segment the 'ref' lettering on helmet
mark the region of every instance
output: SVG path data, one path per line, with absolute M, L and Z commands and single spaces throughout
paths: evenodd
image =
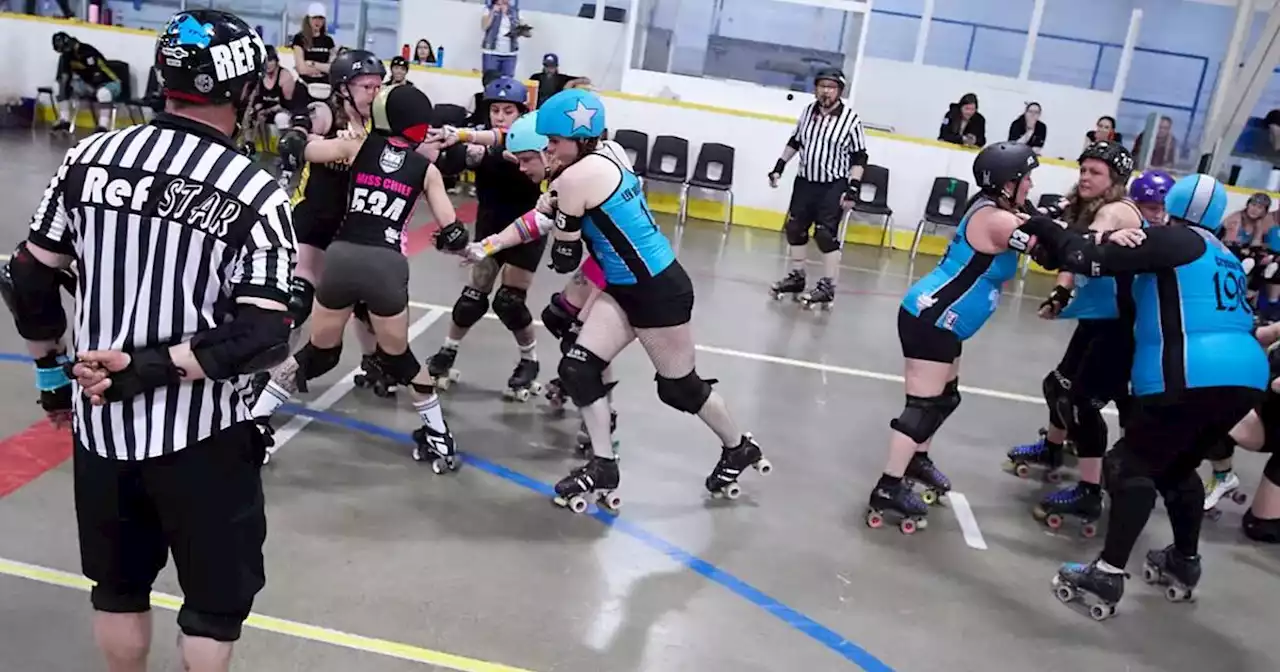
M 210 54 L 213 60 L 217 81 L 224 82 L 248 75 L 257 71 L 257 64 L 266 61 L 266 46 L 255 33 L 251 33 L 226 44 L 219 44 L 210 46 Z

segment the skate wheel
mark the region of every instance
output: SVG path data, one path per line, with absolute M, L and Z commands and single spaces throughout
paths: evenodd
M 1166 588 L 1165 595 L 1166 599 L 1171 602 L 1186 602 L 1191 601 L 1193 594 L 1191 590 L 1185 587 L 1177 585 L 1171 585 Z
M 438 458 L 433 460 L 431 466 L 433 472 L 438 475 L 442 475 L 448 471 L 448 465 L 443 458 Z
M 1031 474 L 1031 469 L 1029 465 L 1025 463 L 1016 463 L 1014 466 L 1014 474 L 1021 478 L 1029 478 Z
M 1083 537 L 1093 539 L 1097 534 L 1097 526 L 1091 523 L 1085 523 L 1081 529 L 1081 534 Z
M 753 465 L 757 472 L 763 475 L 769 475 L 772 471 L 773 467 L 770 461 L 762 458 Z
M 369 379 L 363 375 L 356 375 L 353 380 L 355 387 L 360 388 L 364 388 L 368 387 L 369 383 Z
M 544 391 L 545 387 L 540 383 L 535 381 L 530 384 L 529 389 L 530 395 L 539 395 Z
M 1061 516 L 1057 514 L 1050 514 L 1045 517 L 1044 523 L 1051 529 L 1055 530 L 1060 529 L 1063 523 L 1063 520 Z
M 736 483 L 731 483 L 719 490 L 719 496 L 723 497 L 730 500 L 734 500 L 738 499 L 741 493 L 740 485 Z
M 1060 602 L 1067 603 L 1072 602 L 1076 597 L 1075 589 L 1070 586 L 1058 583 L 1055 576 L 1055 584 L 1057 584 L 1055 590 L 1055 595 Z
M 1096 604 L 1091 606 L 1090 605 L 1089 613 L 1091 618 L 1096 621 L 1102 621 L 1107 619 L 1114 615 L 1115 611 L 1114 606 L 1108 605 Z
M 910 519 L 904 519 L 900 522 L 899 526 L 901 533 L 905 535 L 913 535 L 918 529 L 916 522 Z
M 423 461 L 424 457 L 423 451 L 419 448 L 415 447 L 412 452 L 412 459 L 417 462 Z
M 1244 505 L 1248 499 L 1246 494 L 1238 491 L 1235 491 L 1231 493 L 1230 497 L 1233 502 L 1238 505 Z
M 1045 481 L 1048 483 L 1057 485 L 1063 481 L 1064 476 L 1061 472 L 1054 470 L 1045 472 Z
M 1146 563 L 1143 568 L 1143 579 L 1145 583 L 1153 585 L 1159 582 L 1160 578 L 1160 572 L 1156 567 L 1149 563 Z
M 515 400 L 523 403 L 528 401 L 531 395 L 530 389 L 521 389 L 516 391 L 514 396 Z
M 878 513 L 873 511 L 867 513 L 866 520 L 866 524 L 873 529 L 878 529 L 883 526 L 884 520 L 882 516 Z
M 1212 521 L 1217 522 L 1221 517 L 1222 513 L 1218 508 L 1214 508 L 1205 512 L 1205 516 Z
M 443 391 L 449 389 L 452 382 L 451 378 L 447 376 L 443 376 L 435 378 L 435 386 L 438 390 Z
M 620 496 L 613 492 L 610 492 L 603 496 L 599 500 L 605 508 L 616 511 L 621 507 L 621 500 Z
M 265 466 L 271 463 L 272 457 L 272 452 L 268 451 L 264 453 L 263 462 L 264 467 Z
M 924 503 L 931 506 L 936 504 L 938 500 L 938 496 L 936 492 L 932 490 L 926 490 L 921 494 L 921 498 Z
M 448 379 L 453 382 L 457 382 L 460 378 L 460 370 L 456 369 L 450 369 L 448 373 Z
M 568 508 L 573 512 L 579 514 L 584 513 L 588 507 L 587 501 L 582 496 L 574 496 L 568 500 Z

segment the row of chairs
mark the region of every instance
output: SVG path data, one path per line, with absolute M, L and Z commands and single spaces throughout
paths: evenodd
M 118 100 L 111 106 L 110 126 L 112 130 L 116 127 L 119 110 L 122 106 L 129 117 L 131 124 L 146 123 L 146 118 L 142 108 L 153 107 L 152 101 L 135 98 L 134 93 L 136 89 L 133 75 L 130 66 L 127 62 L 115 60 L 107 60 L 108 67 L 121 79 L 121 94 Z M 47 104 L 56 111 L 57 107 L 54 87 L 38 87 L 37 92 L 37 103 L 47 99 Z M 78 101 L 73 101 L 73 122 L 79 108 Z M 155 77 L 154 68 L 150 76 Z
M 670 135 L 659 135 L 650 143 L 648 133 L 625 129 L 610 133 L 610 139 L 618 143 L 627 153 L 638 176 L 648 181 L 680 185 L 678 220 L 681 225 L 686 221 L 689 191 L 692 187 L 725 194 L 727 200 L 723 225 L 726 231 L 731 224 L 734 201 L 733 191 L 735 152 L 733 147 L 719 143 L 705 143 L 701 146 L 691 174 L 689 168 L 689 144 L 687 139 Z

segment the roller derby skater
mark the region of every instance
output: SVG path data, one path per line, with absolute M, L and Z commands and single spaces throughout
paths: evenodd
M 1268 194 L 1259 191 L 1251 196 L 1243 209 L 1226 216 L 1220 238 L 1229 249 L 1239 257 L 1248 277 L 1248 293 L 1255 306 L 1255 314 L 1261 324 L 1274 321 L 1275 312 L 1269 295 L 1276 290 L 1269 290 L 1277 269 L 1275 256 L 1277 245 L 1276 234 L 1270 232 L 1274 227 L 1274 218 L 1269 211 L 1272 201 Z
M 1280 325 L 1269 325 L 1256 330 L 1255 335 L 1261 344 L 1268 347 L 1269 376 L 1272 381 L 1261 405 L 1247 414 L 1211 450 L 1207 457 L 1212 467 L 1212 475 L 1205 482 L 1205 516 L 1216 523 L 1221 517 L 1223 500 L 1230 501 L 1239 506 L 1246 504 L 1249 498 L 1240 490 L 1240 480 L 1233 470 L 1233 455 L 1237 447 L 1254 452 L 1273 453 L 1280 444 L 1280 435 L 1275 434 L 1280 428 L 1280 396 L 1277 392 L 1280 378 Z M 1275 489 L 1269 486 L 1280 479 L 1280 459 L 1273 458 L 1268 461 L 1256 494 L 1259 500 L 1244 514 L 1246 535 L 1260 512 L 1271 518 L 1280 518 L 1280 508 Z
M 1266 356 L 1254 335 L 1251 315 L 1242 290 L 1246 276 L 1236 257 L 1216 238 L 1227 203 L 1226 189 L 1210 176 L 1194 175 L 1178 180 L 1166 195 L 1169 225 L 1102 233 L 1070 231 L 1045 216 L 1033 216 L 1019 227 L 1019 234 L 1033 241 L 1029 254 L 1046 269 L 1067 271 L 1089 277 L 1132 275 L 1135 344 L 1131 382 L 1133 403 L 1123 425 L 1124 436 L 1104 459 L 1105 480 L 1112 502 L 1101 556 L 1088 565 L 1065 564 L 1054 579 L 1056 595 L 1066 603 L 1081 595 L 1101 601 L 1093 607 L 1094 618 L 1111 616 L 1122 594 L 1126 566 L 1159 494 L 1164 500 L 1173 533 L 1173 553 L 1165 552 L 1156 566 L 1182 580 L 1191 578 L 1177 567 L 1197 557 L 1205 492 L 1195 468 L 1213 445 L 1262 400 L 1268 381 Z M 1216 310 L 1224 282 L 1232 288 L 1232 310 Z M 1165 319 L 1175 310 L 1180 320 Z
M 980 192 L 968 203 L 953 240 L 938 266 L 908 289 L 898 313 L 898 331 L 905 362 L 906 405 L 900 416 L 889 423 L 892 431 L 887 463 L 871 494 L 866 523 L 879 528 L 886 513 L 912 521 L 911 525 L 899 528 L 905 533 L 915 532 L 928 512 L 924 498 L 913 491 L 913 483 L 925 484 L 928 499 L 936 504 L 951 487 L 948 480 L 927 455 L 934 435 L 961 402 L 958 378 L 962 342 L 973 336 L 993 313 L 1002 284 L 1016 275 L 1019 261 L 1014 246 L 1025 246 L 1025 241 L 1013 236 L 1020 222 L 1018 212 L 1032 187 L 1031 173 L 1038 165 L 1038 158 L 1028 146 L 1014 143 L 996 143 L 979 152 L 972 167 Z
M 96 113 L 96 132 L 106 132 L 112 123 L 112 110 L 116 101 L 121 100 L 123 90 L 121 77 L 97 49 L 79 40 L 65 32 L 59 31 L 52 36 L 52 49 L 59 54 L 57 69 L 57 111 L 58 119 L 50 131 L 56 135 L 66 135 L 72 133 L 76 122 L 73 116 L 73 100 L 89 100 Z
M 460 343 L 469 331 L 488 312 L 492 293 L 492 309 L 502 323 L 514 335 L 521 357 L 506 384 L 503 394 L 505 400 L 524 402 L 541 393 L 533 316 L 526 304 L 527 294 L 546 246 L 546 238 L 536 238 L 525 233 L 518 245 L 495 251 L 473 264 L 470 279 L 454 306 L 449 332 L 442 347 L 428 362 L 428 370 L 443 390 L 461 377 L 455 365 Z M 481 104 L 487 108 L 488 128 L 479 130 L 446 128 L 443 132 L 443 145 L 466 143 L 466 166 L 474 171 L 478 205 L 475 238 L 479 240 L 497 233 L 532 210 L 539 200 L 541 180 L 526 179 L 517 161 L 506 158 L 509 147 L 504 147 L 505 132 L 527 111 L 528 92 L 522 83 L 509 77 L 498 77 L 485 86 Z M 485 144 L 479 143 L 481 133 L 485 136 Z M 493 286 L 501 280 L 495 294 Z
M 830 308 L 834 300 L 836 281 L 843 245 L 844 221 L 859 195 L 864 169 L 868 161 L 864 131 L 858 116 L 847 110 L 841 99 L 846 87 L 845 75 L 840 69 L 828 67 L 818 70 L 814 79 L 815 99 L 802 113 L 796 128 L 768 177 L 770 186 L 776 189 L 789 161 L 799 153 L 799 166 L 784 228 L 790 251 L 790 268 L 786 276 L 771 286 L 770 291 L 776 301 L 789 294 L 807 308 Z M 811 290 L 806 291 L 805 261 L 810 227 L 823 260 L 823 275 Z
M 372 365 L 381 380 L 408 386 L 423 425 L 415 434 L 414 460 L 431 462 L 436 474 L 456 470 L 461 464 L 430 378 L 413 354 L 408 341 L 408 264 L 402 249 L 402 235 L 419 197 L 424 196 L 436 222 L 453 221 L 436 232 L 435 243 L 441 251 L 461 252 L 467 245 L 466 227 L 458 221 L 438 170 L 416 151 L 428 131 L 432 107 L 426 95 L 414 87 L 394 87 L 379 95 L 373 105 L 374 134 L 361 137 L 316 140 L 302 146 L 307 160 L 319 163 L 342 162 L 350 167 L 349 208 L 327 251 L 322 278 L 316 298 L 309 344 L 271 372 L 271 379 L 252 409 L 254 418 L 267 418 L 297 390 L 305 390 L 306 382 L 331 371 L 340 360 L 343 330 L 358 303 L 364 305 L 378 343 Z
M 692 283 L 653 218 L 637 176 L 613 155 L 613 150 L 599 146 L 606 124 L 604 103 L 596 94 L 576 88 L 552 95 L 539 110 L 534 129 L 548 138 L 547 152 L 559 169 L 553 184 L 556 227 L 551 257 L 553 267 L 559 273 L 572 273 L 582 265 L 585 237 L 605 274 L 606 286 L 587 314 L 575 344 L 562 359 L 557 370 L 566 391 L 580 411 L 593 447 L 590 460 L 556 485 L 557 498 L 569 502 L 575 496 L 588 499 L 616 491 L 616 463 L 610 430 L 611 410 L 603 371 L 629 343 L 638 339 L 655 367 L 658 398 L 675 409 L 698 416 L 721 440 L 721 457 L 704 484 L 713 496 L 737 497 L 742 492 L 738 482 L 743 470 L 753 467 L 763 474 L 772 470 L 758 444 L 738 427 L 711 381 L 698 376 L 690 321 L 695 297 Z

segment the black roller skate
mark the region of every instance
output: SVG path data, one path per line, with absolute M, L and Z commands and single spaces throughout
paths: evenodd
M 926 487 L 921 494 L 922 501 L 927 505 L 946 504 L 946 496 L 952 488 L 951 482 L 933 463 L 930 457 L 926 453 L 916 452 L 912 458 L 906 470 L 904 477 L 904 483 L 911 487 L 918 483 Z
M 276 449 L 274 438 L 274 429 L 271 425 L 268 417 L 263 417 L 259 418 L 255 418 L 254 421 L 263 438 L 265 446 L 263 461 L 264 466 L 270 463 L 273 455 Z
M 1242 529 L 1246 537 L 1257 542 L 1273 544 L 1280 544 L 1280 519 L 1261 519 L 1255 516 L 1250 509 L 1245 512 L 1242 519 Z
M 898 519 L 898 526 L 901 532 L 909 535 L 927 527 L 928 506 L 906 481 L 901 480 L 888 485 L 883 477 L 873 490 L 869 501 L 865 524 L 874 529 L 883 527 L 888 515 Z
M 503 393 L 503 398 L 508 401 L 526 402 L 533 396 L 542 393 L 542 385 L 536 379 L 540 371 L 540 365 L 537 361 L 525 358 L 521 358 L 507 382 L 507 386 Z
M 772 469 L 772 465 L 763 455 L 760 447 L 749 434 L 744 434 L 738 446 L 730 448 L 724 447 L 719 461 L 705 481 L 705 488 L 715 497 L 724 497 L 731 500 L 737 499 L 741 493 L 741 488 L 737 480 L 747 467 L 755 468 L 761 475 L 768 475 Z
M 1054 446 L 1047 441 L 1045 429 L 1040 429 L 1040 439 L 1033 443 L 1016 446 L 1007 453 L 1007 459 L 1004 468 L 1021 478 L 1031 478 L 1034 467 L 1044 467 L 1042 476 L 1044 481 L 1055 484 L 1060 483 L 1063 479 L 1064 450 L 1062 446 Z
M 588 432 L 587 433 L 585 422 L 580 422 L 575 449 L 576 453 L 581 456 L 588 456 L 594 454 L 593 445 Z M 618 416 L 616 411 L 611 411 L 610 422 L 610 434 L 612 441 L 612 448 L 616 460 L 618 457 L 618 452 L 619 442 L 613 436 L 617 428 L 617 420 Z
M 447 390 L 453 382 L 457 382 L 460 377 L 460 371 L 454 367 L 458 352 L 457 348 L 443 347 L 427 361 L 429 375 L 433 378 L 434 385 L 441 391 Z
M 1089 564 L 1069 563 L 1062 565 L 1052 582 L 1056 597 L 1062 602 L 1069 605 L 1078 601 L 1087 606 L 1089 615 L 1096 621 L 1103 621 L 1115 615 L 1116 606 L 1124 594 L 1124 581 L 1129 576 L 1125 573 L 1105 572 L 1097 567 L 1098 561 Z
M 621 507 L 621 500 L 616 491 L 620 483 L 620 476 L 616 460 L 592 455 L 585 464 L 575 469 L 566 477 L 554 485 L 554 489 L 556 494 L 552 501 L 559 506 L 567 508 L 576 513 L 585 513 L 592 497 L 604 509 L 615 512 Z
M 830 309 L 833 305 L 835 290 L 833 282 L 830 278 L 823 277 L 819 279 L 817 283 L 813 289 L 799 296 L 800 303 L 807 309 Z
M 380 365 L 380 358 L 374 354 L 362 356 L 361 367 L 361 372 L 354 377 L 353 382 L 356 387 L 362 389 L 370 389 L 376 397 L 393 398 L 397 391 L 397 384 L 388 377 Z
M 558 413 L 563 413 L 566 403 L 569 399 L 568 395 L 564 392 L 560 379 L 556 378 L 548 382 L 544 389 L 544 395 L 548 402 L 552 410 Z
M 1179 552 L 1174 546 L 1170 545 L 1164 549 L 1148 551 L 1143 569 L 1143 579 L 1147 584 L 1165 586 L 1165 598 L 1172 602 L 1186 602 L 1195 600 L 1194 591 L 1201 577 L 1202 570 L 1199 556 L 1187 556 Z
M 1033 516 L 1053 530 L 1059 530 L 1067 517 L 1078 518 L 1081 525 L 1080 534 L 1087 539 L 1097 536 L 1097 521 L 1102 515 L 1102 496 L 1100 486 L 1084 483 L 1079 483 L 1073 487 L 1065 488 L 1049 494 L 1033 508 Z
M 805 291 L 806 283 L 806 276 L 803 270 L 797 269 L 792 269 L 783 279 L 776 282 L 772 285 L 770 290 L 772 295 L 775 300 L 779 300 L 784 296 L 788 294 L 792 295 L 793 300 L 799 300 L 800 294 Z
M 439 433 L 425 425 L 414 431 L 413 435 L 416 445 L 412 454 L 414 461 L 430 461 L 433 472 L 437 474 L 443 474 L 456 471 L 461 467 L 462 462 L 457 454 L 454 439 L 450 431 Z
M 245 141 L 240 148 L 240 153 L 251 160 L 256 160 L 258 157 L 258 149 L 256 143 Z
M 51 135 L 70 135 L 72 132 L 72 124 L 68 121 L 58 121 L 51 126 L 50 131 Z

